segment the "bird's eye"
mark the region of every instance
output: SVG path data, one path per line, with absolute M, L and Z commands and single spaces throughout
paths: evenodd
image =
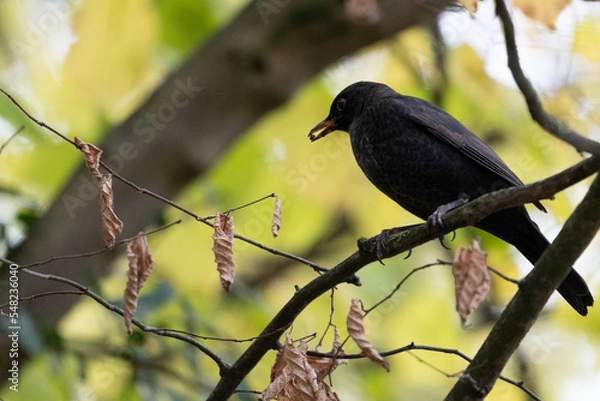
M 339 98 L 336 103 L 336 107 L 338 110 L 339 111 L 343 111 L 346 105 L 346 99 L 344 98 Z

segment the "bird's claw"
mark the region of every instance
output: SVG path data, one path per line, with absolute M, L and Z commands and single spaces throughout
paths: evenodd
M 408 226 L 396 227 L 382 230 L 380 234 L 377 236 L 376 245 L 376 256 L 378 261 L 383 265 L 385 265 L 382 260 L 384 256 L 385 244 L 391 235 L 398 233 L 417 226 L 418 225 L 410 225 Z M 408 255 L 404 258 L 407 259 L 411 256 L 412 252 L 412 248 L 410 248 Z
M 450 247 L 446 246 L 445 241 L 444 243 L 445 237 L 444 235 L 440 235 L 438 238 L 440 242 L 441 246 L 447 250 L 450 250 Z M 452 237 L 450 241 L 453 242 L 456 238 L 456 231 L 455 229 L 452 233 Z
M 383 265 L 385 265 L 382 259 L 383 259 L 383 255 L 385 247 L 385 243 L 388 239 L 390 235 L 390 231 L 389 229 L 385 229 L 377 236 L 376 243 L 376 256 L 378 261 Z
M 463 205 L 467 203 L 470 199 L 468 195 L 464 193 L 460 193 L 457 199 L 453 201 L 446 204 L 441 205 L 428 217 L 426 225 L 430 230 L 434 230 L 436 232 L 440 232 L 443 230 L 444 226 L 442 218 L 445 214 L 451 210 Z M 457 233 L 454 232 L 453 241 Z M 442 239 L 442 244 L 446 249 L 446 247 L 443 243 L 443 237 Z
M 442 230 L 444 226 L 442 219 L 442 216 L 445 214 L 446 210 L 444 210 L 443 206 L 441 206 L 428 217 L 426 224 L 429 229 L 436 230 Z
M 451 249 L 449 247 L 445 245 L 444 240 L 444 236 L 442 235 L 441 234 L 438 238 L 441 245 L 444 249 L 449 250 Z
M 427 220 L 426 224 L 429 229 L 440 234 L 438 238 L 443 248 L 450 250 L 450 248 L 445 245 L 444 241 L 444 237 L 442 233 L 444 226 L 442 218 L 447 212 L 457 207 L 461 206 L 465 204 L 469 201 L 469 197 L 467 194 L 461 193 L 456 200 L 440 206 L 431 214 Z M 453 232 L 452 242 L 456 237 L 456 231 Z

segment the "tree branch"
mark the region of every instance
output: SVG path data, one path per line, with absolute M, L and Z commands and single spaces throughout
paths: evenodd
M 377 260 L 376 253 L 377 236 L 372 238 L 359 240 L 359 250 L 322 275 L 313 280 L 297 291 L 265 328 L 257 340 L 252 343 L 221 379 L 207 400 L 212 401 L 222 401 L 228 399 L 246 376 L 270 349 L 276 349 L 278 339 L 304 309 L 317 298 L 335 286 L 346 281 L 353 275 L 368 264 Z M 443 226 L 446 233 L 468 225 L 472 225 L 495 211 L 551 197 L 557 192 L 597 172 L 600 167 L 600 156 L 593 156 L 572 167 L 547 179 L 522 187 L 505 189 L 485 195 L 447 213 L 443 219 Z M 384 257 L 392 257 L 436 238 L 440 234 L 432 232 L 423 224 L 390 236 L 385 245 Z
M 141 188 L 147 188 L 167 199 L 173 199 L 189 182 L 210 169 L 236 139 L 267 113 L 282 105 L 315 75 L 344 56 L 351 54 L 365 46 L 390 37 L 406 28 L 435 18 L 439 12 L 454 4 L 455 0 L 378 0 L 385 17 L 374 25 L 360 26 L 352 23 L 344 13 L 344 4 L 336 1 L 318 0 L 268 2 L 255 0 L 248 3 L 229 23 L 204 41 L 177 70 L 172 72 L 148 97 L 144 104 L 120 125 L 113 128 L 99 145 L 110 168 Z M 8 258 L 24 264 L 57 255 L 101 248 L 100 220 L 86 217 L 95 214 L 96 202 L 90 187 L 89 173 L 82 166 L 73 176 L 42 218 L 34 223 L 27 238 Z M 132 236 L 154 222 L 155 217 L 164 210 L 164 204 L 147 196 L 136 197 L 120 189 L 121 184 L 115 182 L 115 208 L 124 223 L 123 236 Z M 116 253 L 108 252 L 97 256 L 82 268 L 77 260 L 64 260 L 59 270 L 50 265 L 46 272 L 59 274 L 67 268 L 75 281 L 84 282 L 87 275 L 104 275 Z M 52 309 L 35 303 L 26 308 L 38 324 L 53 326 L 75 300 L 56 299 Z M 33 293 L 47 291 L 46 283 L 24 277 L 22 285 Z M 287 257 L 291 255 L 263 247 L 266 251 Z M 174 114 L 168 118 L 161 116 L 164 110 L 174 110 Z
M 584 199 L 569 218 L 556 239 L 546 250 L 540 258 L 531 272 L 520 283 L 520 287 L 516 294 L 503 312 L 468 368 L 447 396 L 446 401 L 482 400 L 491 390 L 500 373 L 535 321 L 552 293 L 566 277 L 574 263 L 589 244 L 600 227 L 600 178 L 597 176 Z M 600 151 L 600 144 L 578 134 L 544 111 L 541 103 L 530 81 L 525 77 L 519 62 L 513 25 L 504 0 L 496 0 L 496 13 L 503 23 L 509 66 L 514 78 L 527 102 L 532 118 L 547 131 L 575 147 L 579 151 L 585 151 L 597 154 L 592 159 L 597 158 Z
M 519 289 L 498 320 L 475 357 L 459 380 L 446 398 L 447 401 L 482 400 L 490 391 L 508 360 L 536 320 L 550 296 L 568 274 L 572 266 L 592 240 L 600 227 L 600 176 L 597 176 L 585 197 L 569 218 L 556 239 L 546 250 L 540 258 L 533 269 L 520 283 Z
M 164 328 L 158 328 L 147 325 L 133 318 L 132 323 L 143 331 L 156 334 L 156 335 L 174 338 L 188 343 L 192 345 L 202 352 L 214 361 L 219 368 L 221 375 L 230 367 L 219 356 L 194 338 L 178 331 Z M 73 280 L 60 276 L 40 273 L 29 269 L 24 268 L 19 271 L 40 279 L 62 283 L 79 290 L 79 293 L 75 292 L 70 292 L 70 294 L 80 295 L 84 295 L 88 296 L 107 309 L 124 317 L 124 311 L 120 308 L 110 303 L 103 298 L 92 291 L 87 287 Z M 43 294 L 47 296 L 52 294 Z M 33 296 L 28 298 L 34 299 Z
M 3 143 L 0 147 L 0 155 L 4 150 L 14 138 L 16 138 L 24 129 L 25 128 L 24 125 L 22 125 Z
M 503 25 L 508 60 L 508 64 L 517 85 L 524 96 L 531 116 L 543 129 L 571 145 L 579 152 L 588 152 L 594 154 L 600 154 L 600 143 L 592 140 L 576 132 L 553 116 L 549 114 L 545 111 L 539 98 L 531 82 L 525 75 L 520 64 L 516 43 L 514 26 L 504 0 L 496 0 L 496 13 Z
M 468 362 L 472 362 L 472 359 L 458 349 L 445 348 L 425 345 L 419 345 L 412 342 L 405 346 L 386 351 L 379 352 L 380 355 L 384 357 L 388 357 L 406 352 L 415 351 L 425 351 L 455 355 Z M 357 354 L 339 354 L 325 353 L 314 351 L 307 351 L 307 355 L 323 358 L 342 359 L 362 359 L 367 357 L 363 353 Z M 516 381 L 504 376 L 500 376 L 499 379 L 520 389 L 536 401 L 540 401 L 540 398 L 530 390 L 524 386 L 524 383 Z M 436 368 L 434 368 L 448 377 L 452 377 L 455 376 L 446 373 Z

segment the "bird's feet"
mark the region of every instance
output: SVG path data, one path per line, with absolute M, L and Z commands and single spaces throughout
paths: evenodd
M 442 232 L 444 225 L 442 219 L 445 214 L 451 210 L 468 203 L 470 199 L 468 195 L 464 193 L 460 193 L 458 199 L 438 207 L 427 220 L 426 224 L 429 229 L 435 232 L 440 232 L 439 240 L 441 244 L 444 248 L 449 249 L 444 243 L 444 238 Z M 453 240 L 456 234 L 454 233 Z
M 459 193 L 459 198 L 446 204 L 444 204 L 438 207 L 427 220 L 427 226 L 431 229 L 436 230 L 440 230 L 444 227 L 442 219 L 445 214 L 451 210 L 456 208 L 465 204 L 470 200 L 468 195 L 464 193 Z

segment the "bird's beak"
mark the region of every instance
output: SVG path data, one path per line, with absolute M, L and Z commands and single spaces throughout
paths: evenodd
M 310 131 L 308 135 L 309 139 L 313 142 L 323 137 L 337 129 L 335 125 L 337 117 L 332 118 L 323 120 L 313 128 Z

